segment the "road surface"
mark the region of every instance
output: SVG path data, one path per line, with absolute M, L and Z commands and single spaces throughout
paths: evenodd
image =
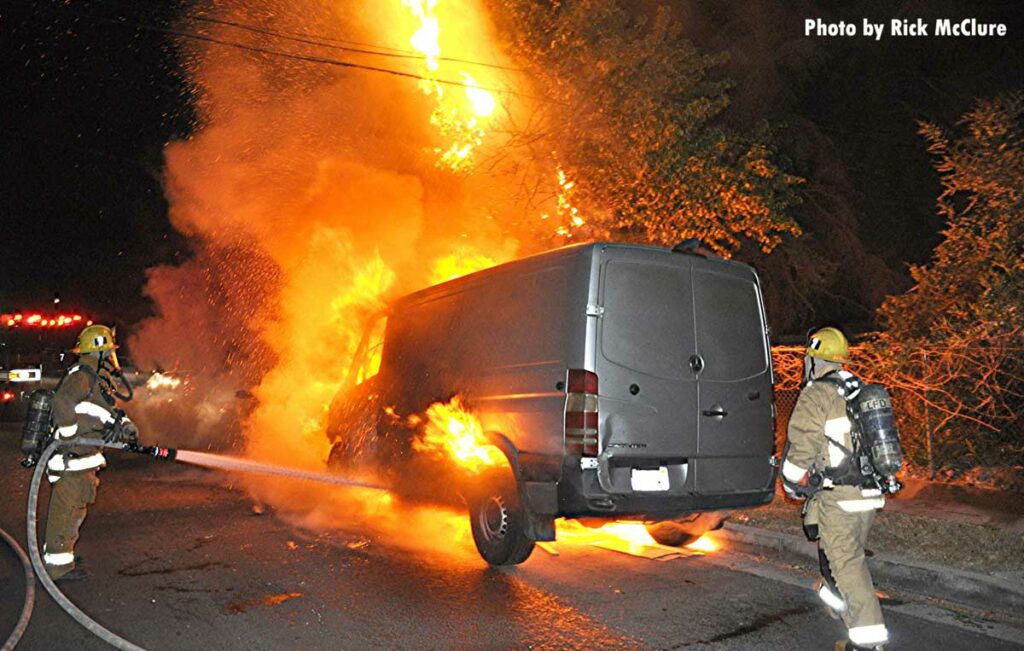
M 814 574 L 807 568 L 726 550 L 668 560 L 653 560 L 581 544 L 558 543 L 547 551 L 539 548 L 523 566 L 505 571 L 486 568 L 454 514 L 431 521 L 432 511 L 413 510 L 406 523 L 391 517 L 387 527 L 377 527 L 364 516 L 347 518 L 342 505 L 312 519 L 279 511 L 254 516 L 253 503 L 236 478 L 209 471 L 110 453 L 97 504 L 91 509 L 77 550 L 91 575 L 87 581 L 64 584 L 66 595 L 104 625 L 147 649 L 246 649 L 480 648 L 831 649 L 843 628 L 821 610 L 810 588 Z M 977 614 L 954 613 L 902 595 L 889 598 L 885 609 L 892 636 L 891 649 L 1017 649 L 1019 630 L 1006 622 L 994 624 Z M 68 617 L 40 590 L 34 616 L 20 649 L 107 649 Z M 30 472 L 19 468 L 15 428 L 0 428 L 0 525 L 24 542 L 24 501 Z M 21 605 L 22 581 L 14 555 L 0 549 L 0 636 L 7 636 Z M 305 485 L 303 500 L 332 489 Z

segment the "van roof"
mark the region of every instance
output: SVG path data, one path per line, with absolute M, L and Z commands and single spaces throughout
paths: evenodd
M 711 255 L 692 254 L 675 252 L 667 248 L 649 245 L 617 242 L 590 242 L 570 245 L 533 254 L 428 287 L 395 299 L 392 303 L 413 301 L 434 293 L 441 288 L 454 288 L 464 284 L 471 284 L 490 275 L 505 272 L 510 269 L 532 266 L 564 257 L 588 254 L 595 249 L 618 249 L 641 250 L 669 255 L 691 255 L 696 263 L 704 265 L 724 265 L 734 267 L 751 268 L 744 263 Z

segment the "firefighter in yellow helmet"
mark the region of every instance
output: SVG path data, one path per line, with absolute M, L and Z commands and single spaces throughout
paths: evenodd
M 817 329 L 808 339 L 805 361 L 804 384 L 788 425 L 788 439 L 782 470 L 784 488 L 791 497 L 807 500 L 804 506 L 804 528 L 810 540 L 816 540 L 822 577 L 817 586 L 818 595 L 833 616 L 841 618 L 846 626 L 848 639 L 836 643 L 836 650 L 880 649 L 888 641 L 888 633 L 865 558 L 865 546 L 876 512 L 885 502 L 881 489 L 865 485 L 852 453 L 851 422 L 847 416 L 847 400 L 854 399 L 861 386 L 859 380 L 843 367 L 849 362 L 849 344 L 842 332 L 834 327 Z
M 103 325 L 90 325 L 80 332 L 77 347 L 71 351 L 79 355 L 77 363 L 70 368 L 60 382 L 53 398 L 53 418 L 56 439 L 64 446 L 49 460 L 47 474 L 52 487 L 49 503 L 44 545 L 44 563 L 51 578 L 69 580 L 84 578 L 84 571 L 76 566 L 74 546 L 88 507 L 95 499 L 99 482 L 97 471 L 106 464 L 101 447 L 75 443 L 83 439 L 131 442 L 137 442 L 137 430 L 122 410 L 115 408 L 114 387 L 115 376 L 121 376 L 116 355 L 116 346 L 113 329 Z

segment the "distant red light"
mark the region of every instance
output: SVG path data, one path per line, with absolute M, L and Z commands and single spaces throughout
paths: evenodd
M 10 402 L 14 400 L 15 396 L 14 392 L 9 391 L 5 391 L 0 394 L 0 402 Z
M 65 328 L 81 323 L 85 318 L 79 314 L 56 314 L 51 317 L 36 313 L 27 314 L 17 313 L 5 313 L 0 315 L 0 326 L 5 326 L 9 328 L 19 327 Z

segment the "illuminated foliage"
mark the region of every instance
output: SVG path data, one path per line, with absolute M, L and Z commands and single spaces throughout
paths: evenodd
M 728 105 L 728 82 L 713 79 L 712 70 L 724 61 L 724 56 L 703 54 L 680 35 L 679 25 L 663 10 L 650 23 L 636 18 L 614 3 L 591 0 L 539 3 L 528 0 L 503 0 L 496 14 L 505 20 L 510 49 L 527 68 L 536 95 L 546 100 L 542 110 L 522 130 L 521 141 L 549 158 L 552 179 L 569 178 L 574 184 L 572 201 L 581 214 L 562 215 L 566 222 L 558 232 L 584 238 L 636 240 L 670 245 L 694 236 L 716 251 L 728 256 L 748 240 L 768 252 L 787 234 L 799 235 L 799 228 L 785 212 L 796 199 L 791 187 L 801 180 L 784 173 L 774 161 L 766 125 L 742 134 L 721 125 L 720 115 Z
M 930 417 L 945 456 L 957 462 L 985 464 L 1024 463 L 1024 437 L 1018 417 L 1024 404 L 1024 257 L 1024 94 L 1017 93 L 978 103 L 961 121 L 957 133 L 952 135 L 934 124 L 923 123 L 919 126 L 941 176 L 942 189 L 936 206 L 947 222 L 930 264 L 910 268 L 915 284 L 907 293 L 887 299 L 878 312 L 885 329 L 871 346 L 878 364 L 905 379 L 902 388 L 916 396 L 908 405 L 920 429 L 926 428 Z

